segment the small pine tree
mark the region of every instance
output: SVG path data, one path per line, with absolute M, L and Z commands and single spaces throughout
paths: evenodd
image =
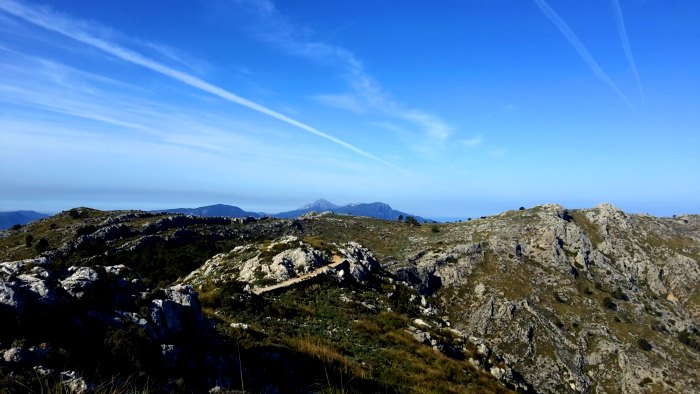
M 399 215 L 398 218 L 398 222 L 402 222 L 403 220 L 403 215 Z
M 32 244 L 34 239 L 33 235 L 29 234 L 25 236 L 25 246 L 27 247 L 31 247 Z

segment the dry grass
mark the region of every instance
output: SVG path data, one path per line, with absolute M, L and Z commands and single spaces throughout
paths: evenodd
M 318 338 L 300 337 L 290 339 L 289 346 L 302 353 L 310 356 L 321 361 L 326 365 L 331 366 L 344 374 L 353 376 L 364 379 L 370 379 L 371 373 L 350 360 L 337 349 L 328 343 Z
M 583 213 L 575 211 L 569 211 L 569 213 L 573 218 L 574 223 L 583 229 L 585 233 L 587 233 L 590 240 L 594 247 L 597 248 L 599 244 L 603 242 L 604 240 L 600 234 L 599 230 L 596 225 L 589 220 Z

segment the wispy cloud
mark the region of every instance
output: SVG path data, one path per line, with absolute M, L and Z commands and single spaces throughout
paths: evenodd
M 31 8 L 10 0 L 1 0 L 0 9 L 10 14 L 50 31 L 56 32 L 109 54 L 119 59 L 145 68 L 200 90 L 274 118 L 344 147 L 360 155 L 389 166 L 395 167 L 394 165 L 353 145 L 313 127 L 242 97 L 187 73 L 177 70 L 166 65 L 155 61 L 141 54 L 123 47 L 99 37 L 87 28 L 88 24 L 64 16 L 45 8 Z
M 366 113 L 366 108 L 363 102 L 354 95 L 350 94 L 319 94 L 312 97 L 314 100 L 324 105 L 341 109 L 357 113 Z
M 548 4 L 545 0 L 533 0 L 542 12 L 560 31 L 578 53 L 597 77 L 611 88 L 615 93 L 631 107 L 634 107 L 630 101 L 619 88 L 602 69 L 586 47 L 568 25 Z
M 52 188 L 54 195 L 62 190 L 79 190 L 87 185 L 104 191 L 110 188 L 149 188 L 156 184 L 161 188 L 181 189 L 183 185 L 203 191 L 254 189 L 260 190 L 272 184 L 290 190 L 306 182 L 309 188 L 314 181 L 331 186 L 333 179 L 355 182 L 359 176 L 379 171 L 373 162 L 351 160 L 353 154 L 340 149 L 317 149 L 319 144 L 294 144 L 297 135 L 273 125 L 261 124 L 255 115 L 252 122 L 242 116 L 231 116 L 231 109 L 222 112 L 207 105 L 196 107 L 196 99 L 185 100 L 162 97 L 154 99 L 154 92 L 143 92 L 49 60 L 17 53 L 0 53 L 0 135 L 5 151 L 0 160 L 0 184 L 6 185 L 14 197 L 33 185 Z M 308 175 L 308 182 L 288 175 L 302 172 Z M 32 158 L 32 166 L 20 165 L 28 157 Z
M 440 117 L 423 110 L 410 107 L 393 99 L 373 77 L 367 72 L 363 63 L 353 52 L 342 47 L 310 38 L 311 34 L 308 29 L 299 28 L 277 9 L 271 0 L 235 0 L 234 2 L 254 12 L 258 23 L 251 31 L 256 37 L 292 55 L 303 57 L 322 64 L 335 64 L 341 68 L 355 99 L 351 99 L 349 94 L 323 94 L 318 96 L 323 104 L 356 112 L 370 110 L 387 117 L 406 122 L 414 129 L 418 129 L 424 137 L 420 144 L 429 151 L 442 149 L 453 131 L 452 127 Z
M 384 121 L 374 121 L 372 122 L 368 122 L 368 126 L 369 125 L 377 127 L 394 132 L 399 133 L 404 131 L 401 127 L 393 123 Z
M 495 159 L 499 159 L 505 157 L 506 153 L 507 153 L 505 149 L 501 148 L 497 148 L 495 149 L 489 150 L 487 153 L 489 156 Z
M 467 147 L 474 147 L 479 145 L 483 143 L 484 139 L 481 135 L 478 135 L 474 137 L 473 138 L 461 140 L 461 144 Z
M 622 11 L 618 0 L 611 0 L 611 4 L 613 9 L 613 14 L 614 14 L 618 31 L 625 55 L 634 75 L 642 102 L 644 105 L 646 102 L 643 89 L 632 52 L 629 41 Z
M 198 59 L 175 48 L 159 43 L 152 42 L 148 41 L 138 40 L 136 42 L 146 48 L 193 71 L 198 74 L 206 74 L 208 70 L 210 70 L 212 66 L 205 61 Z

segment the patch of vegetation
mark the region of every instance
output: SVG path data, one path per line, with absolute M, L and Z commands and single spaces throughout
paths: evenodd
M 123 264 L 132 269 L 132 274 L 141 278 L 147 286 L 155 286 L 162 287 L 174 282 L 177 278 L 185 276 L 200 266 L 212 256 L 222 251 L 216 241 L 205 236 L 196 234 L 191 234 L 186 241 L 170 242 L 160 238 L 137 253 L 123 251 L 107 255 L 99 255 L 93 251 L 90 255 L 98 255 L 90 264 L 109 265 Z M 98 248 L 103 247 L 101 243 L 94 245 Z
M 678 334 L 678 338 L 680 342 L 697 351 L 700 351 L 700 335 L 697 329 L 689 330 L 683 331 Z
M 86 225 L 79 227 L 76 231 L 76 235 L 78 236 L 87 235 L 93 233 L 98 229 L 95 225 Z
M 591 241 L 592 245 L 597 248 L 604 240 L 599 231 L 596 225 L 589 220 L 583 213 L 576 211 L 567 211 L 571 218 L 574 223 L 581 227 L 588 236 Z
M 624 301 L 629 301 L 629 297 L 620 289 L 622 288 L 617 287 L 611 294 L 613 298 Z
M 507 391 L 491 377 L 473 368 L 463 357 L 452 358 L 418 342 L 405 331 L 417 310 L 416 291 L 404 286 L 383 281 L 371 276 L 365 285 L 338 286 L 334 281 L 323 281 L 290 289 L 278 294 L 251 298 L 226 287 L 202 289 L 202 303 L 209 310 L 218 310 L 215 318 L 220 320 L 219 331 L 228 342 L 241 344 L 244 368 L 256 369 L 256 354 L 272 349 L 294 367 L 294 379 L 314 383 L 315 391 L 328 392 L 340 389 L 344 392 L 387 392 L 391 393 L 420 392 L 466 393 L 471 392 L 503 392 Z M 250 328 L 244 331 L 227 328 L 229 320 L 248 324 Z M 292 356 L 307 360 L 303 363 L 291 363 L 288 358 Z M 385 289 L 394 292 L 390 298 L 383 295 Z
M 618 308 L 617 304 L 613 301 L 611 297 L 605 297 L 602 302 L 603 306 L 611 310 L 616 311 Z
M 405 220 L 405 223 L 408 225 L 416 227 L 422 225 L 412 216 L 407 216 Z
M 649 342 L 644 338 L 640 338 L 639 340 L 638 338 L 637 344 L 640 349 L 646 351 L 650 351 L 654 348 L 653 347 L 650 342 Z
M 49 249 L 49 243 L 47 239 L 43 238 L 41 238 L 36 244 L 35 246 L 35 250 L 39 253 L 41 253 Z

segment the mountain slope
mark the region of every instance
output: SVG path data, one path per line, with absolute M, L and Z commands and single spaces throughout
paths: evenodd
M 261 214 L 254 212 L 249 212 L 235 206 L 220 204 L 206 206 L 195 208 L 180 208 L 152 211 L 157 212 L 177 213 L 197 216 L 214 217 L 218 216 L 225 217 L 241 218 L 242 217 L 252 217 L 257 218 L 262 216 Z
M 49 215 L 44 214 L 33 211 L 20 210 L 20 211 L 0 212 L 0 230 L 7 229 L 11 227 L 16 224 L 24 225 L 32 221 L 48 217 Z
M 465 222 L 420 226 L 356 216 L 332 215 L 263 220 L 194 217 L 136 212 L 104 212 L 78 208 L 6 233 L 0 240 L 0 261 L 44 256 L 36 261 L 1 263 L 0 285 L 0 319 L 10 322 L 15 331 L 0 331 L 0 350 L 18 343 L 5 360 L 46 342 L 53 348 L 50 368 L 63 368 L 67 361 L 60 349 L 72 349 L 63 337 L 82 330 L 98 349 L 108 344 L 92 327 L 108 324 L 107 332 L 119 334 L 120 343 L 142 343 L 137 348 L 157 355 L 147 364 L 159 382 L 179 382 L 191 391 L 207 390 L 213 386 L 260 391 L 429 392 L 495 392 L 512 390 L 548 393 L 601 392 L 643 393 L 648 392 L 693 393 L 700 382 L 700 215 L 665 218 L 628 214 L 608 204 L 577 211 L 551 204 Z M 106 376 L 94 366 L 138 365 L 147 355 L 134 355 L 124 364 L 122 352 L 110 354 L 107 347 L 101 359 L 71 355 L 70 366 L 88 376 Z M 28 382 L 37 374 L 27 367 L 0 361 L 0 386 L 3 374 L 27 372 Z M 40 319 L 53 318 L 45 309 L 73 313 L 51 323 L 34 322 L 21 313 L 37 312 Z M 49 249 L 42 252 L 23 243 L 27 235 L 48 239 Z M 130 269 L 126 278 L 112 276 L 118 263 Z M 66 292 L 86 295 L 65 307 Z M 199 328 L 168 337 L 167 325 L 181 329 Z M 158 314 L 167 305 L 179 320 Z M 200 319 L 209 319 L 215 330 L 207 333 Z M 128 332 L 125 318 L 141 327 Z M 148 338 L 138 337 L 139 330 L 156 333 Z M 90 289 L 104 289 L 107 294 L 92 294 Z M 165 358 L 166 354 L 180 354 L 179 358 Z M 125 377 L 134 373 L 116 369 Z M 164 383 L 163 392 L 175 389 Z
M 303 206 L 295 210 L 274 214 L 270 216 L 282 218 L 291 218 L 298 217 L 310 212 L 321 212 L 330 211 L 337 214 L 345 214 L 357 216 L 363 216 L 386 220 L 396 220 L 400 217 L 406 218 L 408 216 L 412 216 L 421 223 L 429 221 L 428 220 L 418 216 L 392 209 L 388 204 L 382 202 L 349 204 L 344 206 L 338 206 L 324 199 L 320 199 L 312 203 Z

